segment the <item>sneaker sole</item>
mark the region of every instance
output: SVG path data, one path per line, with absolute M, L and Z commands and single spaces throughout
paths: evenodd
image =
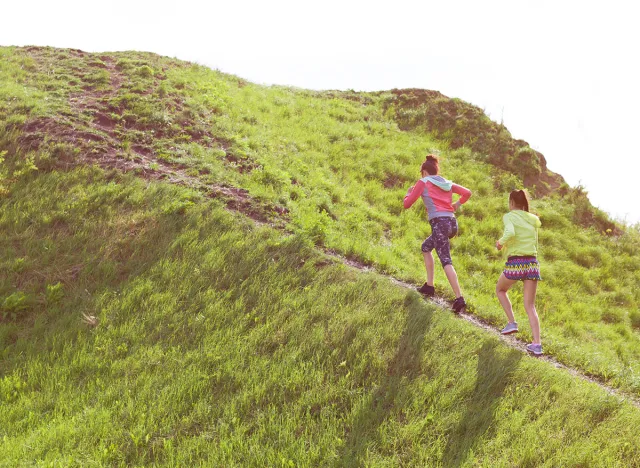
M 527 349 L 527 352 L 531 355 L 537 357 L 541 356 L 545 353 L 543 352 L 538 353 Z
M 517 330 L 506 331 L 508 332 L 502 332 L 501 330 L 501 334 L 504 335 L 510 335 L 518 332 L 519 330 L 515 329 Z

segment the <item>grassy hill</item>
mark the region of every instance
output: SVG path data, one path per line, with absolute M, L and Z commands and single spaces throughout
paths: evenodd
M 505 321 L 492 291 L 502 263 L 494 248 L 510 188 L 528 185 L 537 195 L 532 207 L 542 218 L 541 245 L 544 281 L 539 290 L 539 307 L 546 350 L 559 360 L 632 395 L 640 395 L 639 234 L 632 228 L 616 225 L 590 204 L 583 190 L 569 188 L 559 176 L 548 171 L 543 157 L 463 102 L 413 90 L 377 93 L 321 92 L 258 85 L 196 65 L 142 53 L 95 54 L 48 48 L 0 48 L 0 230 L 1 362 L 0 464 L 132 464 L 291 465 L 416 464 L 520 466 L 640 465 L 636 429 L 640 424 L 638 409 L 546 363 L 530 359 L 374 273 L 359 274 L 319 253 L 317 246 L 330 249 L 396 277 L 419 284 L 424 275 L 418 248 L 429 230 L 422 209 L 402 210 L 401 201 L 427 151 L 441 153 L 444 174 L 475 191 L 460 217 L 461 237 L 454 241 L 454 261 L 474 313 L 496 327 Z M 246 216 L 262 222 L 257 228 Z

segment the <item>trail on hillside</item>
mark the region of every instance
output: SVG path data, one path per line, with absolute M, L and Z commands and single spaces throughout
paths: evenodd
M 54 141 L 71 143 L 83 150 L 88 148 L 83 144 L 92 141 L 100 141 L 102 150 L 98 153 L 82 151 L 72 161 L 65 161 L 68 165 L 97 164 L 103 168 L 129 172 L 148 180 L 160 180 L 193 188 L 209 197 L 222 199 L 229 210 L 240 213 L 261 225 L 266 224 L 281 230 L 286 230 L 287 214 L 285 210 L 252 199 L 246 190 L 234 187 L 206 183 L 196 176 L 188 173 L 184 165 L 169 162 L 158 157 L 151 148 L 139 145 L 131 145 L 129 157 L 123 157 L 121 149 L 122 144 L 115 133 L 115 122 L 110 116 L 111 109 L 107 105 L 109 98 L 116 96 L 126 78 L 110 56 L 101 56 L 104 66 L 110 77 L 109 88 L 100 90 L 88 87 L 68 99 L 72 113 L 58 119 L 46 118 L 38 119 L 27 124 L 24 129 L 25 135 L 22 143 L 38 148 L 38 132 L 45 132 Z M 604 381 L 586 374 L 575 368 L 565 365 L 548 354 L 537 358 L 584 380 L 598 385 L 610 394 L 627 401 L 640 409 L 640 398 L 609 385 Z M 526 343 L 512 335 L 501 335 L 499 330 L 472 314 L 464 312 L 459 317 L 496 336 L 507 346 L 526 354 Z M 330 249 L 324 249 L 325 254 L 337 261 L 362 272 L 373 272 L 388 279 L 400 287 L 415 291 L 414 285 L 380 272 L 372 267 L 344 256 Z M 443 297 L 435 297 L 429 301 L 451 314 L 449 302 Z M 93 115 L 89 124 L 80 117 L 84 112 Z M 78 132 L 77 127 L 87 130 Z
M 635 406 L 640 408 L 640 398 L 616 388 L 609 386 L 606 382 L 588 375 L 573 367 L 567 366 L 548 354 L 545 354 L 536 358 L 547 362 L 557 368 L 562 369 L 577 377 L 594 384 L 598 385 L 612 395 L 622 399 L 627 400 Z M 502 335 L 498 329 L 487 323 L 477 316 L 465 311 L 457 315 L 461 318 L 486 331 L 496 336 L 506 345 L 523 353 L 528 354 L 526 347 L 527 343 L 517 338 L 516 334 L 506 335 Z M 383 273 L 378 272 L 375 268 L 354 260 L 348 259 L 336 252 L 331 250 L 325 250 L 327 254 L 350 267 L 363 272 L 374 272 L 379 275 L 385 277 L 397 285 L 406 289 L 415 290 L 416 286 Z M 444 298 L 437 296 L 427 301 L 435 304 L 448 313 L 453 313 L 450 302 Z
M 68 103 L 72 112 L 53 118 L 38 118 L 28 123 L 23 129 L 24 134 L 21 140 L 21 146 L 31 149 L 37 149 L 42 141 L 41 136 L 44 132 L 51 141 L 70 144 L 83 150 L 70 160 L 63 161 L 67 166 L 85 163 L 96 164 L 105 169 L 115 169 L 125 172 L 131 172 L 147 180 L 162 180 L 196 189 L 211 198 L 222 199 L 228 208 L 242 213 L 257 222 L 266 223 L 275 227 L 284 228 L 287 214 L 286 210 L 249 197 L 248 191 L 237 187 L 208 183 L 187 173 L 188 167 L 182 164 L 169 162 L 159 157 L 149 145 L 132 144 L 123 152 L 122 143 L 116 133 L 116 121 L 113 117 L 113 107 L 109 104 L 111 99 L 116 97 L 127 77 L 118 67 L 111 56 L 105 55 L 100 57 L 103 69 L 109 73 L 109 84 L 108 89 L 85 86 L 81 92 L 69 95 Z M 35 47 L 31 50 L 35 59 L 40 48 Z M 90 147 L 91 142 L 99 145 L 99 152 Z M 91 116 L 89 121 L 82 118 L 83 114 Z M 71 51 L 77 54 L 84 55 L 83 51 Z M 116 109 L 116 113 L 122 113 L 122 109 Z M 142 94 L 152 93 L 150 89 Z M 159 80 L 155 79 L 155 87 Z

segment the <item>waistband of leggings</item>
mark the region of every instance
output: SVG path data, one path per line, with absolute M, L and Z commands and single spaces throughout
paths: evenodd
M 455 216 L 453 212 L 449 212 L 441 211 L 440 212 L 436 212 L 432 214 L 434 215 L 429 215 L 429 222 L 431 222 L 437 219 L 442 218 L 455 218 Z

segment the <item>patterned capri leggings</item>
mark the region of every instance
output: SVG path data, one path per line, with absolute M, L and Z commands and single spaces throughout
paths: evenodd
M 432 234 L 422 243 L 422 252 L 430 252 L 435 248 L 437 254 L 443 267 L 452 264 L 450 249 L 450 244 L 449 240 L 457 235 L 458 231 L 458 225 L 455 217 L 438 217 L 430 220 L 430 224 L 432 228 Z

